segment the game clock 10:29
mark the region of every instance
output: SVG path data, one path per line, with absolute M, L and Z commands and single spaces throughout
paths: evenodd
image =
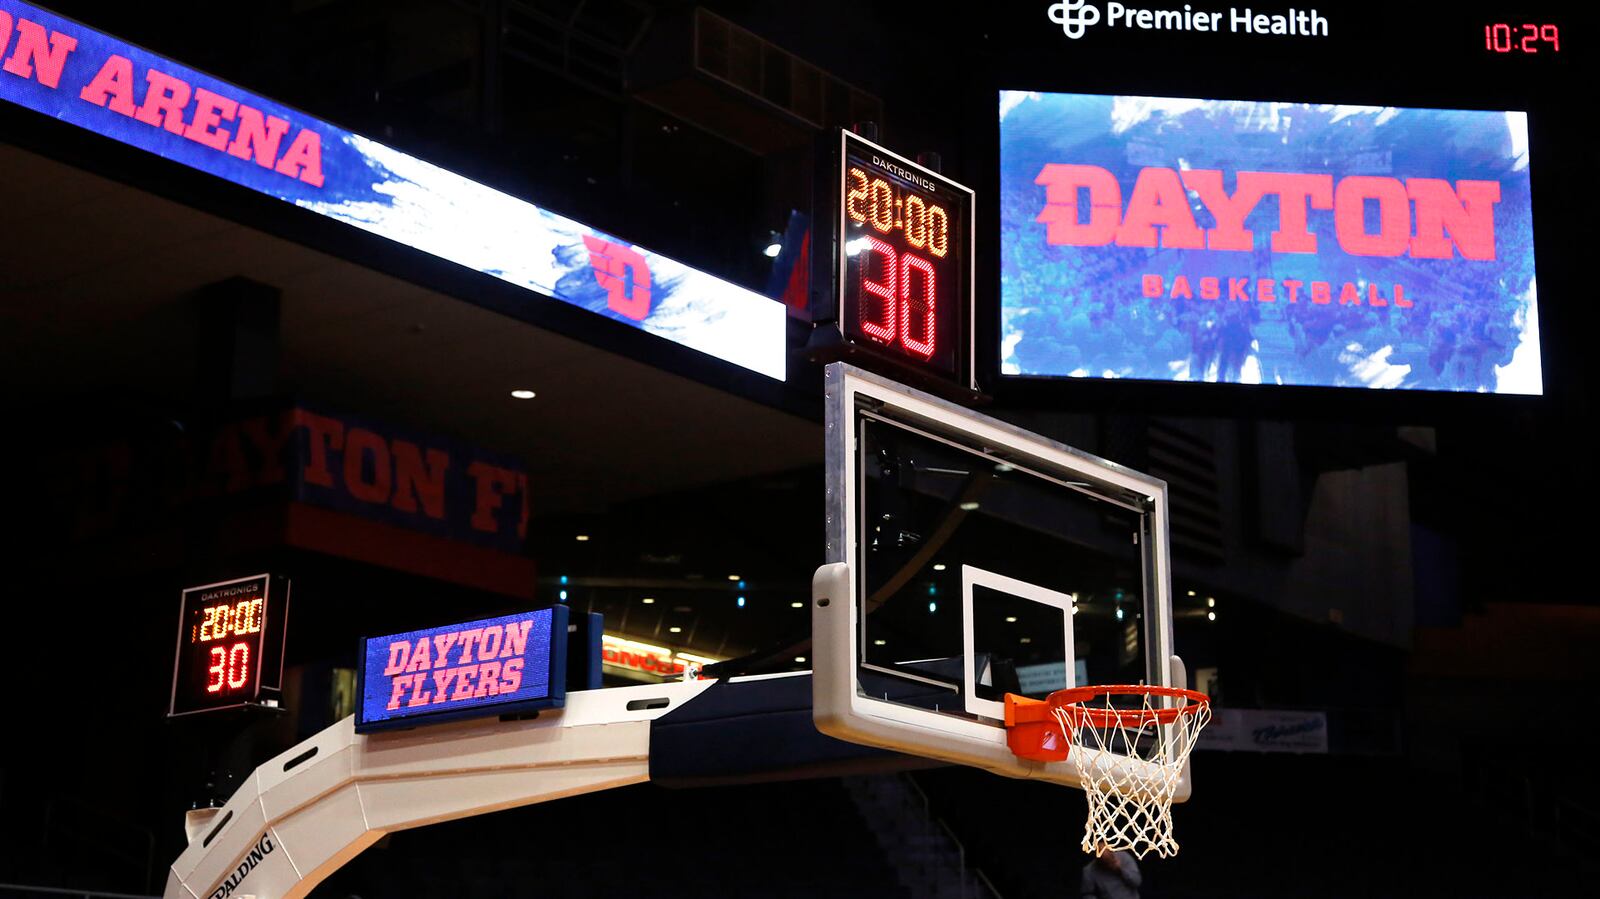
M 850 131 L 842 132 L 839 201 L 839 327 L 846 342 L 910 369 L 925 372 L 968 388 L 972 386 L 972 235 L 973 191 Z

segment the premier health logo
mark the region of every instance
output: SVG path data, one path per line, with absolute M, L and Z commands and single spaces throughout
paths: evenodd
M 1048 14 L 1051 20 L 1060 25 L 1068 38 L 1077 39 L 1083 36 L 1087 27 L 1098 23 L 1100 16 L 1099 9 L 1083 0 L 1060 0 L 1049 7 Z
M 1220 33 L 1224 12 L 1197 10 L 1187 3 L 1180 9 L 1148 9 L 1127 6 L 1118 2 L 1107 2 L 1104 22 L 1108 28 L 1122 27 L 1129 29 Z M 1316 9 L 1302 10 L 1291 8 L 1282 13 L 1256 13 L 1251 8 L 1229 8 L 1227 12 L 1229 30 L 1234 33 L 1312 37 L 1328 37 L 1330 24 Z M 1084 36 L 1088 27 L 1100 23 L 1102 17 L 1100 9 L 1084 0 L 1059 0 L 1049 6 L 1047 14 L 1052 22 L 1060 26 L 1067 38 L 1075 40 Z

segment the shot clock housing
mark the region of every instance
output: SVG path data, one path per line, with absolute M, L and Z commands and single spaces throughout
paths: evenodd
M 859 134 L 841 130 L 837 145 L 825 154 L 818 207 L 831 223 L 831 240 L 817 256 L 815 282 L 820 294 L 819 328 L 833 358 L 848 356 L 857 364 L 887 363 L 896 373 L 928 386 L 942 385 L 969 396 L 975 396 L 974 321 L 974 191 Z
M 284 577 L 262 574 L 189 588 L 182 590 L 169 717 L 252 706 L 273 704 L 282 688 L 283 661 L 290 582 Z

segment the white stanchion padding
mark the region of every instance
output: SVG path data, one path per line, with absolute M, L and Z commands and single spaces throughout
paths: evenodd
M 376 734 L 355 734 L 353 718 L 346 718 L 259 767 L 199 832 L 169 870 L 164 899 L 227 899 L 248 896 L 263 899 L 299 897 L 389 832 L 647 781 L 650 722 L 695 697 L 715 681 L 705 680 L 568 693 L 565 707 L 522 722 L 490 718 Z

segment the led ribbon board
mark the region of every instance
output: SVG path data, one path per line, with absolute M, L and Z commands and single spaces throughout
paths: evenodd
M 281 689 L 284 612 L 287 606 L 287 582 L 261 575 L 183 589 L 169 717 L 245 706 L 259 701 L 263 690 Z
M 1001 374 L 1533 394 L 1543 393 L 1529 174 L 1528 120 L 1524 112 L 1396 108 L 1119 96 L 1006 92 L 1001 94 Z
M 852 344 L 915 369 L 927 371 L 966 387 L 972 386 L 972 308 L 973 262 L 971 226 L 974 200 L 973 191 L 850 132 L 842 132 L 838 233 L 839 324 L 843 337 Z
M 564 704 L 568 608 L 557 606 L 537 611 L 363 639 L 360 675 L 361 702 L 355 729 L 362 732 L 536 709 L 560 707 Z
M 33 6 L 0 0 L 0 98 L 278 199 L 779 380 L 785 377 L 785 307 L 780 303 L 451 172 Z

